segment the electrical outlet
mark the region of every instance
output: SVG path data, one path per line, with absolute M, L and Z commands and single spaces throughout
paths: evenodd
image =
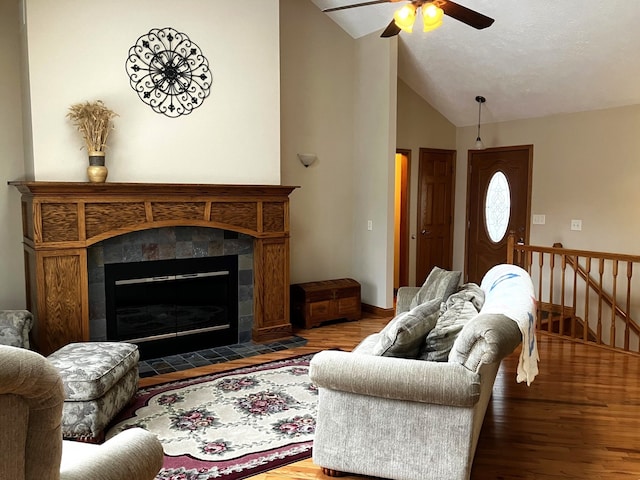
M 582 223 L 580 219 L 572 219 L 571 222 L 570 227 L 572 231 L 581 231 L 582 229 Z
M 546 216 L 543 214 L 534 214 L 532 219 L 532 223 L 535 225 L 544 225 L 546 221 Z
M 373 224 L 372 220 L 368 220 L 367 223 L 367 229 L 368 231 L 372 231 L 373 229 Z

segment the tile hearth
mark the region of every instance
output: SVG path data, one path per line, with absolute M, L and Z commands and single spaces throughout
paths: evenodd
M 258 343 L 250 342 L 218 347 L 164 357 L 139 361 L 139 374 L 141 378 L 167 373 L 185 370 L 197 367 L 250 357 L 255 355 L 303 346 L 308 342 L 305 338 L 294 336 L 289 338 L 269 343 Z

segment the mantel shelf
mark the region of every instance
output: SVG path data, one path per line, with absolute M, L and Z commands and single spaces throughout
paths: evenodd
M 267 185 L 213 184 L 156 183 L 114 182 L 97 183 L 81 182 L 24 181 L 11 181 L 7 184 L 16 187 L 22 194 L 41 195 L 72 196 L 92 196 L 96 195 L 105 196 L 116 195 L 146 196 L 153 195 L 188 195 L 226 197 L 251 196 L 288 196 L 297 186 Z

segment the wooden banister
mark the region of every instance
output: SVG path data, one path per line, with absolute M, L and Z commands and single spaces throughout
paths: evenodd
M 640 334 L 640 325 L 627 314 L 630 308 L 629 302 L 630 298 L 630 282 L 633 263 L 631 262 L 628 263 L 627 274 L 628 281 L 627 310 L 623 310 L 620 306 L 615 303 L 611 295 L 604 291 L 601 284 L 602 280 L 598 282 L 590 275 L 588 275 L 586 271 L 581 265 L 577 264 L 570 255 L 567 260 L 571 267 L 575 269 L 580 277 L 589 284 L 589 287 L 593 289 L 596 293 L 602 296 L 602 300 L 610 307 L 615 309 L 615 314 L 627 322 L 627 328 L 632 329 L 636 334 Z M 604 259 L 600 259 L 599 264 L 599 274 L 602 278 L 604 267 Z M 625 333 L 625 343 L 628 343 L 628 333 Z M 562 244 L 555 244 L 560 246 L 556 247 L 562 249 Z
M 592 343 L 628 352 L 640 353 L 640 325 L 633 318 L 640 317 L 638 302 L 634 308 L 633 296 L 640 294 L 632 288 L 633 265 L 640 262 L 640 256 L 563 248 L 562 244 L 556 243 L 551 247 L 526 245 L 515 242 L 515 235 L 510 231 L 507 243 L 507 261 L 525 268 L 531 274 L 537 289 L 538 309 L 538 328 L 548 333 L 570 338 L 585 343 Z

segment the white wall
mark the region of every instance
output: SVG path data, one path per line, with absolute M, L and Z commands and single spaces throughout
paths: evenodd
M 0 253 L 0 309 L 25 309 L 24 271 L 22 247 L 22 232 L 20 196 L 16 189 L 7 185 L 8 181 L 20 178 L 24 175 L 21 115 L 20 55 L 19 9 L 18 0 L 1 0 L 0 8 L 0 91 L 0 164 Z
M 640 255 L 640 222 L 638 214 L 640 197 L 640 105 L 526 120 L 482 125 L 481 135 L 486 147 L 534 144 L 533 169 L 532 214 L 546 214 L 546 225 L 531 225 L 530 244 L 548 246 L 559 241 L 567 248 Z M 464 268 L 464 224 L 466 204 L 467 154 L 475 141 L 476 127 L 458 128 L 457 151 L 455 242 L 454 268 Z M 570 219 L 582 219 L 582 231 L 570 231 Z
M 127 0 L 100 2 L 93 0 L 25 0 L 27 4 L 31 112 L 33 136 L 33 162 L 36 180 L 86 181 L 87 152 L 83 150 L 81 138 L 65 117 L 70 105 L 81 101 L 101 99 L 120 116 L 115 119 L 116 129 L 111 135 L 107 152 L 108 181 L 280 184 L 279 4 L 277 0 L 244 0 L 240 10 L 237 3 L 218 0 L 136 0 L 135 5 Z M 156 113 L 140 100 L 130 85 L 125 69 L 129 48 L 152 29 L 170 27 L 188 35 L 208 59 L 213 78 L 210 96 L 189 115 L 172 118 Z

